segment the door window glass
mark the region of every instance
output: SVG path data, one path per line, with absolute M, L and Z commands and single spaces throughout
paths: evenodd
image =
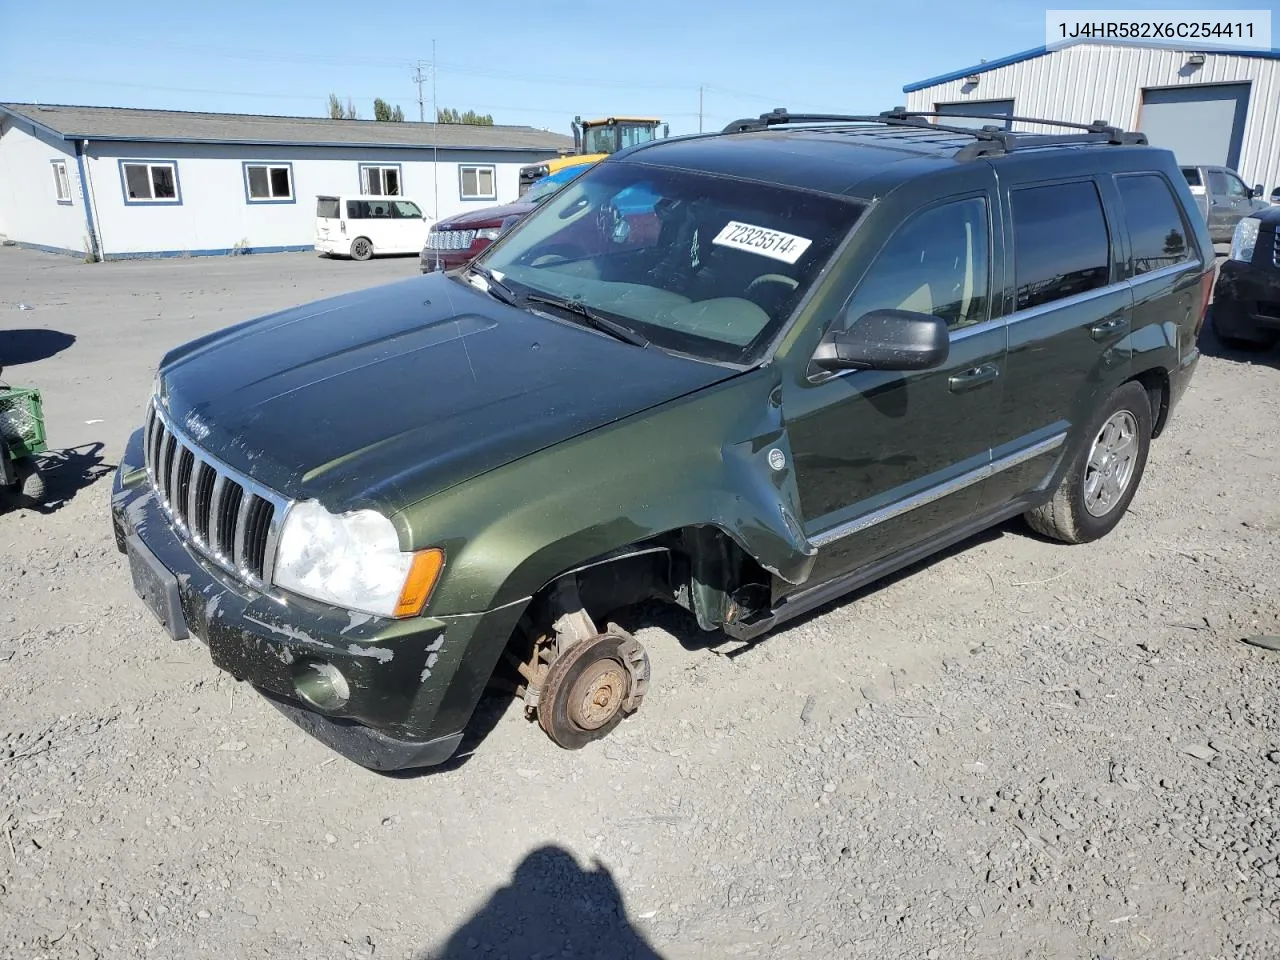
M 1024 310 L 1106 285 L 1109 281 L 1110 245 L 1108 232 L 1099 194 L 1093 182 L 1083 181 L 1015 190 L 1011 192 L 1013 221 L 1016 296 L 1015 309 Z
M 1128 276 L 1136 276 L 1190 260 L 1191 254 L 1185 226 L 1172 193 L 1166 181 L 1156 174 L 1120 177 L 1117 181 L 1133 253 Z
M 1208 175 L 1209 189 L 1213 194 L 1221 196 L 1227 194 L 1227 185 L 1225 176 L 1222 172 L 1215 170 L 1208 170 Z
M 1238 177 L 1231 175 L 1225 176 L 1228 197 L 1233 201 L 1248 199 L 1250 191 L 1243 182 Z
M 847 315 L 853 322 L 874 309 L 902 309 L 942 317 L 953 330 L 988 319 L 989 232 L 986 199 L 972 198 L 943 204 L 920 213 L 899 229 L 884 247 L 854 293 Z
M 391 207 L 394 217 L 400 219 L 409 219 L 422 220 L 422 213 L 419 207 L 415 203 L 407 201 L 391 201 Z

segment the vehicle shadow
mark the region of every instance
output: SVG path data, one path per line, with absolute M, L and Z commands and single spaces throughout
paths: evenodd
M 461 960 L 476 957 L 554 957 L 607 958 L 611 960 L 663 960 L 628 920 L 621 892 L 607 868 L 597 860 L 591 869 L 583 870 L 570 852 L 556 845 L 547 845 L 530 852 L 516 868 L 509 884 L 495 892 L 487 902 L 451 934 L 443 945 L 423 952 L 415 960 Z
M 76 340 L 75 336 L 59 331 L 44 329 L 18 329 L 16 330 L 0 330 L 0 372 L 5 367 L 36 362 L 49 358 L 69 348 Z
M 1213 306 L 1211 305 L 1197 345 L 1204 356 L 1228 360 L 1239 363 L 1262 364 L 1280 368 L 1280 348 L 1249 350 L 1229 347 L 1222 342 L 1214 331 L 1211 324 Z
M 102 455 L 103 443 L 96 442 L 76 447 L 44 452 L 36 457 L 45 480 L 46 492 L 43 504 L 33 509 L 38 513 L 51 514 L 62 508 L 80 492 L 112 472 L 116 465 L 104 461 Z
M 903 580 L 916 576 L 937 564 L 967 551 L 980 544 L 995 542 L 1006 535 L 1035 536 L 1018 517 L 1004 523 L 978 533 L 954 545 L 784 622 L 765 634 L 744 643 L 733 640 L 719 631 L 702 631 L 691 613 L 674 605 L 650 602 L 616 611 L 608 618 L 630 632 L 651 626 L 671 633 L 684 648 L 691 651 L 708 650 L 732 659 L 749 653 L 761 644 L 782 633 L 839 609 L 853 605 L 863 598 Z

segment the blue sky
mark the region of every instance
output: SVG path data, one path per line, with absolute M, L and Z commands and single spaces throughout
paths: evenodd
M 703 87 L 703 124 L 708 130 L 779 105 L 794 110 L 875 112 L 904 102 L 902 85 L 1044 43 L 1044 6 L 1022 0 L 890 0 L 873 4 L 849 0 L 718 0 L 643 0 L 631 4 L 609 0 L 489 0 L 482 2 L 287 0 L 151 3 L 129 7 L 76 0 L 37 3 L 0 0 L 0 100 L 322 116 L 329 91 L 354 99 L 362 117 L 371 117 L 375 95 L 402 106 L 408 119 L 418 116 L 417 89 L 410 77 L 417 59 L 430 64 L 433 38 L 437 49 L 437 104 L 489 113 L 500 123 L 527 124 L 566 132 L 572 116 L 626 113 L 661 116 L 676 134 L 698 130 L 699 87 Z M 1237 9 L 1275 4 L 1127 0 L 1124 4 L 1060 4 L 1078 7 Z M 424 90 L 430 118 L 430 83 Z

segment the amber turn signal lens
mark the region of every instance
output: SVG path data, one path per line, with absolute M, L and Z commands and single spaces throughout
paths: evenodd
M 394 611 L 394 617 L 400 618 L 418 615 L 425 605 L 443 569 L 445 559 L 444 552 L 436 547 L 416 552 Z

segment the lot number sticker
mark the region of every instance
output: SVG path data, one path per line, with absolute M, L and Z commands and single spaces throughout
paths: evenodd
M 716 244 L 741 249 L 793 265 L 811 244 L 809 239 L 735 221 L 729 221 L 712 242 Z

